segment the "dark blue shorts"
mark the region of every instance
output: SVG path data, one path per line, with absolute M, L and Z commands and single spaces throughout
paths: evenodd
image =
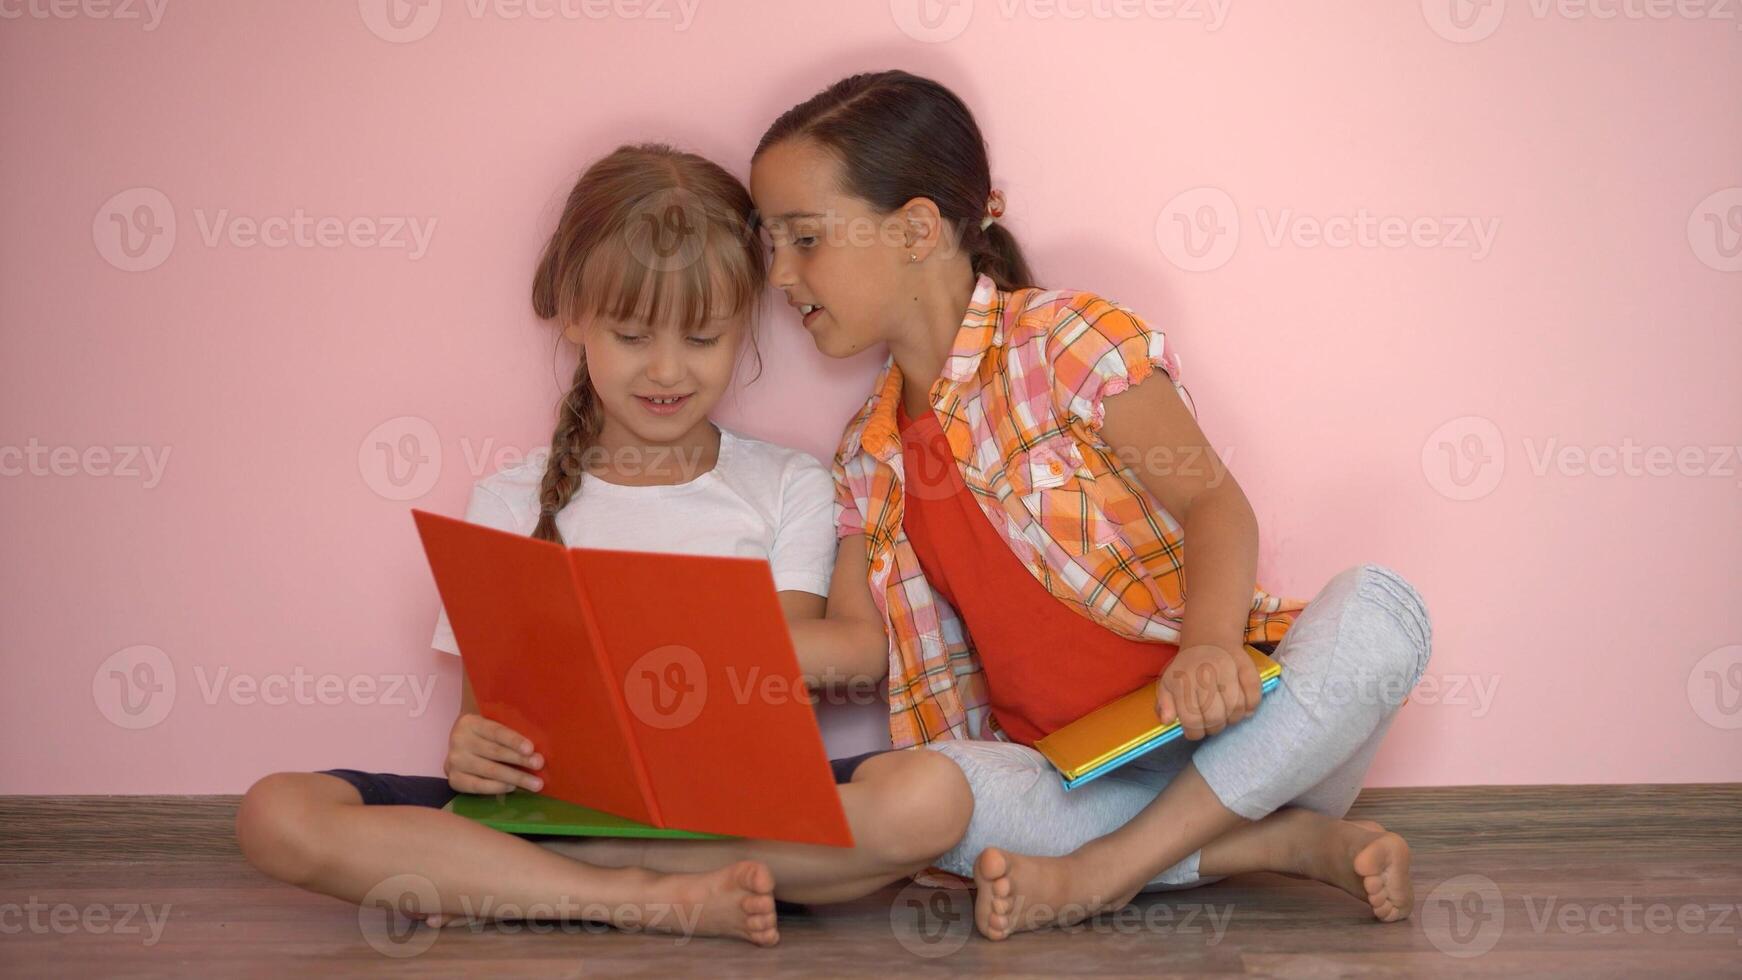
M 387 773 L 372 773 L 349 769 L 328 769 L 319 772 L 340 778 L 356 788 L 366 805 L 407 805 L 442 808 L 456 795 L 445 777 L 403 775 Z M 876 750 L 851 757 L 829 760 L 836 784 L 849 783 L 855 771 L 867 759 L 891 750 Z

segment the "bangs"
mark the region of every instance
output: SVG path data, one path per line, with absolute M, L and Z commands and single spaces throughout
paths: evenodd
M 753 308 L 762 290 L 763 280 L 747 246 L 716 224 L 700 220 L 689 224 L 689 208 L 677 213 L 684 221 L 656 223 L 648 213 L 624 226 L 620 234 L 607 237 L 590 252 L 581 271 L 573 311 L 581 316 L 640 322 L 654 328 L 673 323 L 687 334 L 703 329 L 710 320 L 735 317 Z

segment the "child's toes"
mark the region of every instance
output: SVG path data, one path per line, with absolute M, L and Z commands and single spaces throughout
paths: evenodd
M 754 944 L 761 946 L 772 946 L 778 943 L 779 935 L 774 915 L 754 917 L 746 922 L 746 938 Z
M 771 894 L 774 888 L 774 883 L 771 870 L 764 864 L 760 862 L 747 862 L 741 866 L 737 876 L 739 882 L 746 890 L 760 894 Z

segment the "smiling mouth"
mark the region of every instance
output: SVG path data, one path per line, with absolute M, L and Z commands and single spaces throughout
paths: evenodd
M 673 414 L 685 405 L 692 395 L 684 395 L 680 396 L 663 396 L 659 397 L 635 396 L 651 413 L 663 415 Z
M 814 304 L 801 304 L 798 308 L 801 315 L 803 325 L 807 328 L 811 326 L 815 319 L 824 309 L 822 306 Z

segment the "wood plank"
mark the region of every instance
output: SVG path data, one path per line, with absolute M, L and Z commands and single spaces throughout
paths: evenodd
M 499 924 L 439 932 L 393 932 L 342 902 L 269 881 L 244 863 L 233 838 L 236 797 L 0 797 L 0 974 L 68 973 L 149 976 L 188 972 L 460 975 L 485 970 L 535 976 L 709 974 L 715 976 L 924 976 L 992 972 L 1015 976 L 1322 975 L 1742 975 L 1742 785 L 1486 787 L 1368 790 L 1350 816 L 1379 820 L 1411 839 L 1419 909 L 1406 924 L 1374 923 L 1359 902 L 1316 883 L 1272 875 L 1243 876 L 1194 890 L 1145 896 L 1130 909 L 1080 926 L 991 943 L 972 935 L 970 897 L 952 892 L 918 906 L 896 885 L 856 902 L 785 913 L 780 947 L 761 951 L 735 942 L 629 934 L 594 926 Z M 131 931 L 119 926 L 129 908 Z

